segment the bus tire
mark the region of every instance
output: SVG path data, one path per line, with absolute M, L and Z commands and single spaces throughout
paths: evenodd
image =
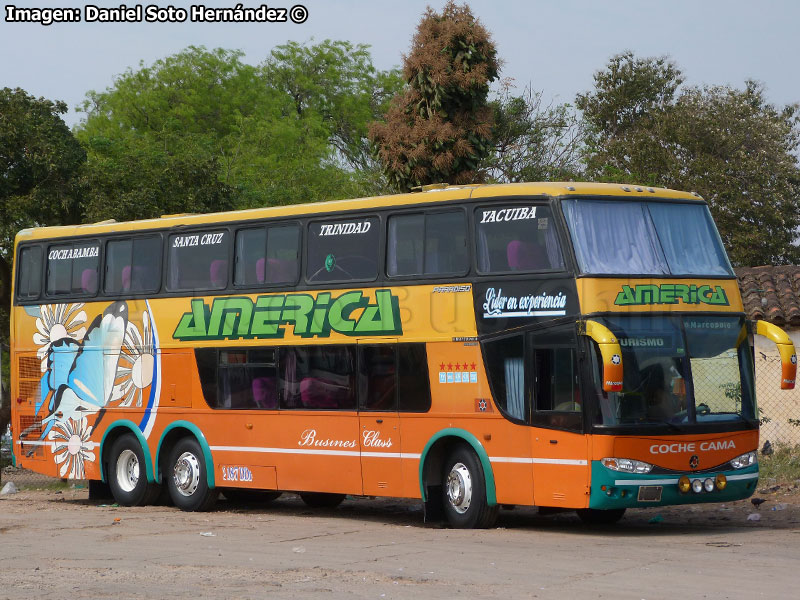
M 113 497 L 118 504 L 124 506 L 141 506 L 154 503 L 160 492 L 160 485 L 147 482 L 144 452 L 137 438 L 132 433 L 126 433 L 115 440 L 111 448 L 108 472 L 108 482 Z
M 498 506 L 490 507 L 487 500 L 484 472 L 476 454 L 465 446 L 458 446 L 449 456 L 445 462 L 442 474 L 442 490 L 444 511 L 448 522 L 454 528 L 489 528 L 495 524 L 498 513 Z
M 579 509 L 576 511 L 580 519 L 586 524 L 599 525 L 607 525 L 617 523 L 623 516 L 625 512 L 626 508 L 610 509 L 590 509 Z
M 193 437 L 184 437 L 177 442 L 170 453 L 170 457 L 165 474 L 166 481 L 171 499 L 175 506 L 184 511 L 197 511 L 202 512 L 210 510 L 214 507 L 220 490 L 209 488 L 204 455 L 198 442 Z
M 314 508 L 334 508 L 340 505 L 345 498 L 345 494 L 308 492 L 303 492 L 298 494 L 303 502 L 307 505 Z

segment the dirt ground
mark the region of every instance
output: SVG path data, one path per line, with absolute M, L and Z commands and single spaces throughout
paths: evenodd
M 800 578 L 800 485 L 761 487 L 755 497 L 766 500 L 757 510 L 750 501 L 629 511 L 618 525 L 598 527 L 584 526 L 572 512 L 543 516 L 534 509 L 502 510 L 497 529 L 478 531 L 453 530 L 425 523 L 417 502 L 349 497 L 337 510 L 312 510 L 291 494 L 265 507 L 223 501 L 210 513 L 184 513 L 170 507 L 123 508 L 103 501 L 89 501 L 87 489 L 27 490 L 0 497 L 0 598 L 24 599 L 145 598 L 375 598 L 613 598 L 617 599 L 700 598 L 797 598 Z

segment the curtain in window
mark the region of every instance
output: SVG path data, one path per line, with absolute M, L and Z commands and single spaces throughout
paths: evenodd
M 671 273 L 677 275 L 683 274 L 696 275 L 730 275 L 730 267 L 710 218 L 707 207 L 703 205 L 649 203 L 649 210 Z
M 583 272 L 602 274 L 622 273 L 641 274 L 667 274 L 668 269 L 658 244 L 654 228 L 643 203 L 631 202 L 604 202 L 567 200 L 562 204 L 580 266 Z
M 508 413 L 513 417 L 522 420 L 525 418 L 524 404 L 524 365 L 523 358 L 519 357 L 510 357 L 504 359 L 504 365 L 506 389 L 506 408 Z

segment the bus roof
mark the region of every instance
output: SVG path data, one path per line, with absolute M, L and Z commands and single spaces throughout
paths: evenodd
M 159 218 L 122 222 L 111 220 L 89 224 L 22 229 L 17 235 L 16 242 L 29 240 L 141 230 L 164 229 L 179 226 L 187 226 L 229 221 L 239 221 L 330 213 L 355 210 L 365 210 L 409 205 L 472 199 L 523 196 L 610 196 L 633 200 L 651 197 L 680 200 L 703 201 L 697 194 L 662 188 L 623 184 L 564 182 L 485 184 L 426 186 L 419 192 L 352 199 L 316 202 L 212 213 L 164 215 Z

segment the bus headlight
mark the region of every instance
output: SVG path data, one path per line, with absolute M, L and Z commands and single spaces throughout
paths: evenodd
M 703 486 L 706 492 L 710 492 L 714 491 L 715 487 L 715 483 L 713 479 L 709 478 L 708 478 L 703 481 Z
M 691 483 L 692 492 L 700 494 L 703 490 L 703 481 L 699 479 L 694 479 Z
M 691 482 L 688 476 L 684 475 L 680 477 L 678 483 L 678 487 L 681 493 L 688 493 L 691 488 Z
M 652 470 L 653 465 L 645 462 L 632 459 L 622 458 L 603 458 L 601 462 L 604 466 L 610 469 L 627 473 L 646 474 Z
M 715 478 L 715 484 L 718 490 L 723 491 L 727 484 L 727 477 L 723 474 L 717 474 Z
M 751 451 L 735 458 L 730 461 L 731 466 L 735 469 L 741 469 L 752 465 L 757 463 L 757 452 Z

